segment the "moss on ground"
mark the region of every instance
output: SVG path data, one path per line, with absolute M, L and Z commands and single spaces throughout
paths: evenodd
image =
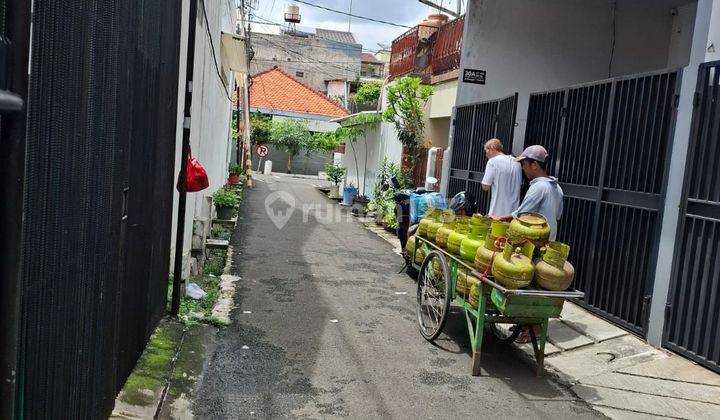
M 146 348 L 133 371 L 126 381 L 120 400 L 128 404 L 142 406 L 153 404 L 159 397 L 171 374 L 172 362 L 181 339 L 184 328 L 182 324 L 169 320 L 163 320 L 151 337 Z

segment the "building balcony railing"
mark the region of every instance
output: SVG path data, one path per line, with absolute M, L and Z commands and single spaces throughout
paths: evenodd
M 432 48 L 430 64 L 432 68 L 432 74 L 437 75 L 460 68 L 460 55 L 463 37 L 464 17 L 461 17 L 441 26 L 436 34 L 435 42 Z
M 389 68 L 390 76 L 394 78 L 408 74 L 439 75 L 459 68 L 464 21 L 464 16 L 444 24 L 437 30 L 433 27 L 418 25 L 401 35 L 392 42 L 390 63 Z M 428 40 L 422 42 L 421 38 Z M 425 35 L 429 32 L 433 35 Z
M 409 73 L 413 71 L 415 66 L 415 60 L 416 52 L 419 42 L 418 32 L 419 25 L 407 31 L 392 42 L 390 64 L 390 75 L 394 77 Z

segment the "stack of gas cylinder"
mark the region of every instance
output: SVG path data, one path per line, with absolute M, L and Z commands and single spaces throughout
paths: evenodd
M 474 264 L 475 268 L 485 275 L 491 275 L 497 282 L 510 289 L 526 288 L 532 285 L 551 291 L 560 291 L 568 289 L 572 283 L 575 271 L 568 259 L 570 247 L 562 242 L 549 242 L 550 228 L 543 215 L 532 213 L 520 214 L 509 223 L 497 221 L 487 217 L 476 214 L 471 217 L 455 217 L 451 211 L 429 208 L 424 218 L 420 221 L 416 234 L 421 237 L 430 241 L 469 264 Z M 456 293 L 476 303 L 479 297 L 476 285 L 480 282 L 463 269 L 457 269 Z M 411 235 L 406 248 L 408 255 L 413 256 L 417 264 L 421 264 L 426 256 L 422 246 L 415 250 L 415 238 Z

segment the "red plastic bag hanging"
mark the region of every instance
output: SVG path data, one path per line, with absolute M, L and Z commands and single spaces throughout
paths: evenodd
M 193 158 L 190 148 L 188 146 L 188 156 L 186 164 L 186 179 L 185 184 L 186 188 L 186 192 L 198 192 L 208 187 L 209 183 L 208 176 L 206 171 L 197 159 Z M 181 181 L 180 176 L 177 185 L 178 192 L 180 191 Z

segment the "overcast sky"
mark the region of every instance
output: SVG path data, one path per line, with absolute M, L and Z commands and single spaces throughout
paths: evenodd
M 409 26 L 414 26 L 436 10 L 415 0 L 352 0 L 352 14 L 373 18 Z M 365 48 L 371 50 L 379 50 L 378 43 L 387 44 L 408 29 L 353 18 L 350 29 L 358 41 Z M 302 20 L 298 26 L 348 31 L 348 16 L 320 9 L 300 3 L 294 3 L 299 6 Z M 285 8 L 293 1 L 287 0 L 258 0 L 257 8 L 255 13 L 262 18 L 279 23 L 283 22 Z M 350 6 L 351 0 L 306 0 L 308 2 L 347 12 Z M 455 7 L 455 0 L 445 0 L 441 2 L 446 6 L 452 3 L 451 10 Z

